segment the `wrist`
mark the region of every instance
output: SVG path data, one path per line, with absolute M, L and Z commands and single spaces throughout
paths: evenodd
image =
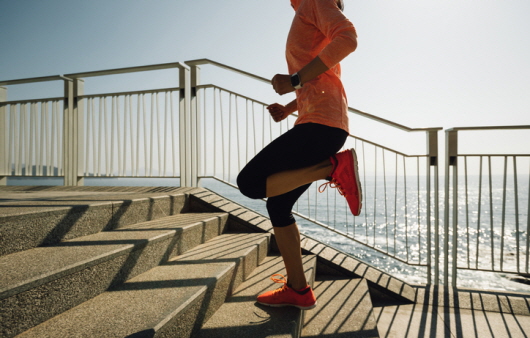
M 297 102 L 298 101 L 294 100 L 293 101 L 289 103 L 285 106 L 286 110 L 289 114 L 291 114 L 297 111 Z

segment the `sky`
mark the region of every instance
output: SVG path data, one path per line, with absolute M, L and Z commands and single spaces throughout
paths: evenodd
M 530 0 L 345 0 L 345 14 L 354 24 L 358 33 L 358 49 L 342 61 L 343 80 L 350 106 L 412 128 L 508 125 L 530 125 Z M 15 0 L 0 0 L 0 80 L 16 79 L 207 58 L 268 78 L 277 73 L 287 73 L 284 52 L 286 38 L 294 13 L 288 0 L 149 0 Z M 503 140 L 529 154 L 530 132 L 516 133 Z M 278 97 L 267 85 L 261 91 L 268 101 L 288 102 L 293 96 Z M 17 99 L 25 97 L 18 85 L 8 89 L 8 98 Z M 205 69 L 202 78 L 209 79 Z M 445 135 L 439 134 L 441 144 Z M 377 130 L 366 131 L 377 134 Z

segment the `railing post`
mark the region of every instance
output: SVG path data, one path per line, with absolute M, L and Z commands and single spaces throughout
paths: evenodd
M 429 130 L 427 133 L 427 147 L 428 161 L 426 171 L 427 169 L 427 236 L 428 240 L 427 247 L 427 284 L 439 285 L 439 259 L 440 255 L 439 250 L 439 197 L 438 156 L 438 130 Z M 431 259 L 432 253 L 431 236 L 432 238 L 431 227 L 432 206 L 431 201 L 431 167 L 434 167 L 434 230 L 434 248 L 435 252 L 434 257 L 434 284 L 432 281 L 432 263 Z
M 198 187 L 198 174 L 200 166 L 200 140 L 200 104 L 199 93 L 197 87 L 200 83 L 200 68 L 197 64 L 190 67 L 191 73 L 191 98 L 190 102 L 191 108 L 191 133 L 192 131 L 191 140 L 191 171 L 191 187 Z
M 449 283 L 449 225 L 450 209 L 452 212 L 452 225 L 451 276 L 451 285 L 456 288 L 457 272 L 457 251 L 458 229 L 457 225 L 458 221 L 458 169 L 457 165 L 458 147 L 458 131 L 454 129 L 447 129 L 445 139 L 446 143 L 445 146 L 446 154 L 445 158 L 444 201 L 444 247 L 444 283 L 447 287 Z M 452 166 L 452 204 L 450 207 L 450 197 L 451 171 Z
M 82 171 L 84 144 L 84 109 L 78 97 L 83 94 L 83 79 L 77 79 L 73 80 L 64 78 L 65 88 L 65 99 L 64 108 L 63 131 L 63 145 L 64 183 L 65 186 L 82 186 L 84 182 L 81 171 Z
M 7 145 L 7 136 L 6 113 L 6 106 L 0 106 L 0 185 L 7 185 L 7 177 L 10 173 L 7 152 L 8 152 Z M 7 102 L 7 87 L 0 87 L 0 102 Z
M 76 171 L 76 186 L 84 186 L 84 168 L 85 138 L 84 134 L 85 128 L 85 108 L 84 101 L 85 99 L 81 97 L 84 93 L 84 80 L 78 78 L 74 80 L 74 116 L 76 120 L 76 132 L 77 134 L 75 140 L 77 142 L 76 147 L 77 166 Z
M 190 68 L 184 64 L 179 63 L 179 86 L 181 87 L 180 94 L 179 117 L 179 148 L 180 154 L 180 185 L 183 187 L 188 187 L 192 186 L 192 147 L 191 112 L 191 87 Z

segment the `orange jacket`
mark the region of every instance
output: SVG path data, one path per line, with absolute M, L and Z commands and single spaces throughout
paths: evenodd
M 302 88 L 296 91 L 299 116 L 295 124 L 310 123 L 317 123 L 342 129 L 349 132 L 348 118 L 347 113 L 348 105 L 346 95 L 340 78 L 341 71 L 339 62 L 356 49 L 356 32 L 354 26 L 344 15 L 337 5 L 335 0 L 291 0 L 292 5 L 296 12 L 287 40 L 286 57 L 290 75 L 297 72 L 318 55 L 329 70 L 312 80 L 305 83 Z

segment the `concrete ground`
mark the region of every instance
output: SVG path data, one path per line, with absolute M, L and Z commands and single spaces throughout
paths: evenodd
M 488 292 L 477 294 L 470 292 L 462 292 L 448 296 L 443 294 L 438 298 L 433 298 L 433 292 L 428 293 L 428 301 L 405 305 L 387 304 L 374 304 L 373 312 L 380 338 L 420 338 L 429 337 L 466 338 L 470 337 L 479 338 L 507 338 L 530 337 L 530 299 L 528 295 L 514 297 Z M 6 187 L 0 190 L 0 217 L 4 221 L 11 217 L 30 212 L 40 212 L 45 211 L 51 213 L 66 208 L 95 203 L 105 204 L 121 202 L 122 194 L 127 194 L 128 198 L 154 197 L 158 194 L 169 193 L 155 188 L 132 188 L 133 196 L 123 188 L 118 188 L 114 191 L 108 188 L 85 187 L 79 191 L 65 189 L 61 191 L 42 191 L 37 187 L 31 190 Z M 448 306 L 443 306 L 443 301 L 447 301 Z
M 379 333 L 381 338 L 422 338 L 426 337 L 433 338 L 487 338 L 491 337 L 500 338 L 530 337 L 530 316 L 476 310 L 438 307 L 426 304 L 408 304 L 404 305 L 375 307 L 374 312 Z

